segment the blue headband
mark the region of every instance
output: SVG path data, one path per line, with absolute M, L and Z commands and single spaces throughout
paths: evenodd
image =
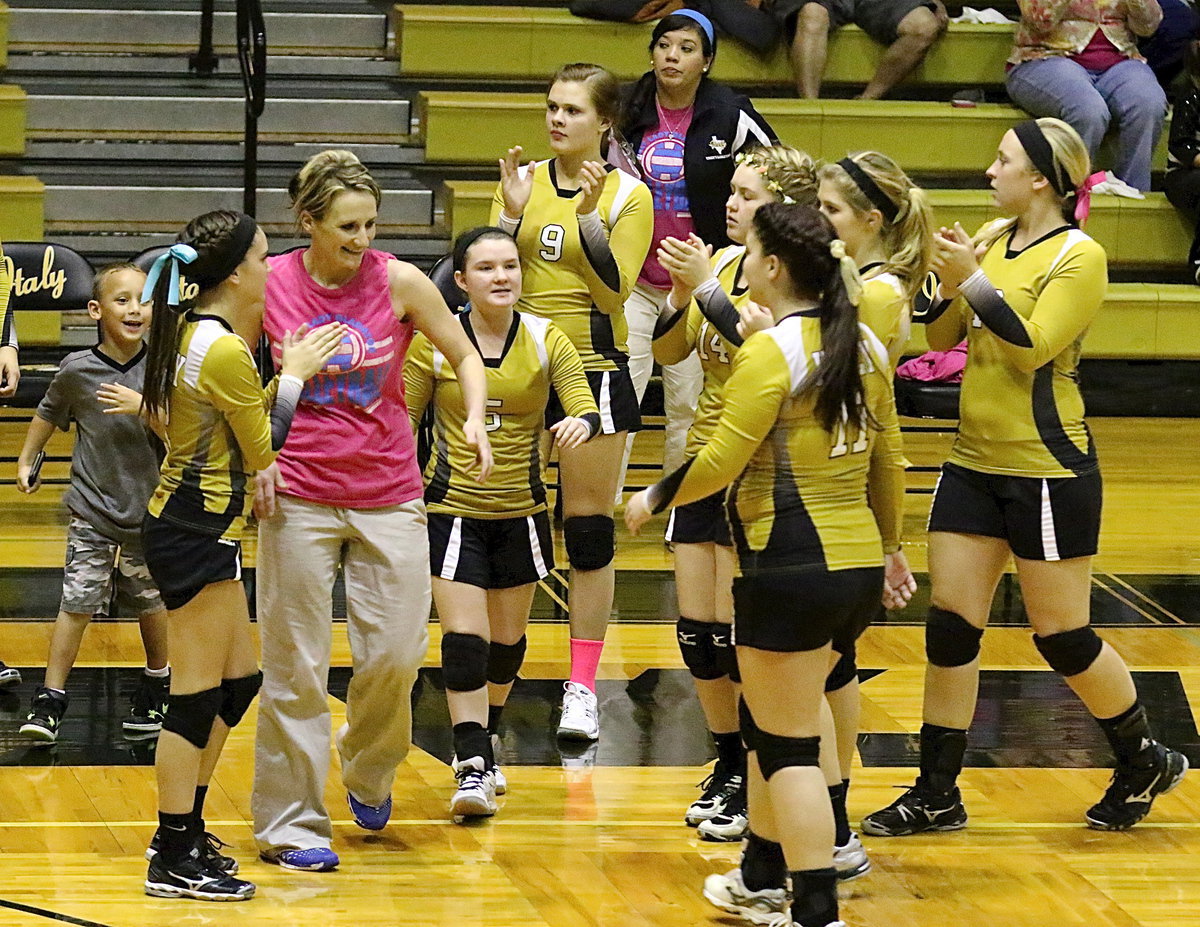
M 180 285 L 180 263 L 189 264 L 197 259 L 199 253 L 188 244 L 179 243 L 172 246 L 155 260 L 148 275 L 141 297 L 142 302 L 151 301 L 156 286 L 165 266 L 170 262 L 170 285 L 166 302 L 171 306 L 178 306 L 181 300 Z
M 688 8 L 682 8 L 668 15 L 688 18 L 693 20 L 700 25 L 707 37 L 711 46 L 715 46 L 715 41 L 714 28 L 712 22 L 703 14 L 695 10 Z

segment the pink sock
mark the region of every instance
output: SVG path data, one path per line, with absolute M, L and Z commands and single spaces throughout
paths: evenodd
M 604 644 L 602 640 L 598 641 L 570 638 L 571 672 L 570 681 L 584 686 L 594 693 L 596 688 L 596 678 L 597 670 Z

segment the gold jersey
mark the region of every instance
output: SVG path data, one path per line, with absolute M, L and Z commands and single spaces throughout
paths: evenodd
M 988 250 L 981 261 L 981 274 L 963 283 L 962 294 L 927 329 L 930 346 L 945 351 L 967 337 L 968 351 L 961 392 L 959 432 L 948 460 L 964 467 L 988 473 L 1037 478 L 1082 476 L 1099 466 L 1089 431 L 1084 421 L 1084 406 L 1078 383 L 1078 365 L 1084 335 L 1102 305 L 1107 287 L 1107 264 L 1104 249 L 1079 229 L 1064 227 L 1015 252 L 1010 248 L 1012 233 L 1007 231 Z
M 684 313 L 678 313 L 669 328 L 660 333 L 656 331 L 652 349 L 655 360 L 662 365 L 678 363 L 695 350 L 700 360 L 703 373 L 703 386 L 697 401 L 696 413 L 687 437 L 686 454 L 693 457 L 708 442 L 721 415 L 723 390 L 732 370 L 733 358 L 742 342 L 741 338 L 726 338 L 703 313 L 697 300 L 693 299 Z M 713 271 L 721 292 L 713 294 L 709 302 L 722 304 L 717 310 L 732 308 L 735 313 L 750 301 L 747 289 L 737 284 L 745 252 L 744 246 L 735 245 L 719 250 L 712 258 Z
M 821 347 L 820 323 L 814 316 L 799 314 L 782 319 L 774 328 L 751 335 L 737 353 L 724 392 L 724 407 L 713 435 L 697 455 L 650 490 L 654 510 L 698 500 L 730 484 L 727 505 L 733 535 L 743 559 L 750 553 L 758 565 L 815 565 L 834 570 L 879 566 L 885 552 L 898 550 L 903 507 L 904 467 L 886 349 L 867 327 L 859 325 L 866 408 L 879 428 L 862 423 L 843 423 L 832 434 L 824 430 L 814 416 L 814 397 L 798 395 L 815 374 Z
M 176 373 L 168 405 L 166 429 L 166 457 L 160 471 L 160 481 L 149 502 L 149 514 L 192 530 L 230 540 L 240 540 L 253 503 L 253 474 L 275 461 L 269 412 L 278 384 L 278 377 L 264 390 L 249 345 L 222 320 L 212 316 L 189 314 L 185 321 L 176 362 Z
M 911 305 L 905 293 L 903 283 L 897 275 L 889 272 L 883 272 L 863 278 L 863 287 L 858 306 L 860 322 L 868 326 L 886 347 L 893 370 L 909 338 L 911 326 Z
M 502 356 L 498 359 L 485 359 L 488 401 L 486 425 L 495 464 L 486 483 L 479 483 L 475 474 L 475 451 L 465 442 L 464 431 L 466 414 L 461 387 L 452 366 L 423 334 L 415 335 L 403 368 L 406 400 L 414 429 L 431 400 L 434 408 L 433 451 L 425 471 L 425 500 L 429 512 L 484 519 L 523 517 L 545 509 L 546 494 L 542 483 L 538 444 L 551 385 L 555 390 L 568 416 L 590 418 L 594 435 L 599 430 L 599 411 L 589 387 L 580 356 L 564 333 L 544 318 L 516 312 Z M 470 309 L 458 317 L 474 343 Z
M 614 370 L 627 365 L 628 353 L 624 303 L 632 291 L 650 246 L 653 229 L 653 209 L 650 191 L 640 180 L 616 168 L 610 169 L 597 211 L 600 220 L 590 227 L 575 212 L 580 192 L 558 189 L 554 161 L 538 163 L 534 171 L 533 190 L 516 233 L 523 273 L 523 294 L 517 309 L 552 320 L 568 337 L 581 356 L 585 370 Z M 492 203 L 491 222 L 497 224 L 504 203 L 499 187 Z

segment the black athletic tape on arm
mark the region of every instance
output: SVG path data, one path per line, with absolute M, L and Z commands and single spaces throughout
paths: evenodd
M 936 666 L 950 668 L 966 665 L 978 658 L 983 630 L 974 627 L 956 613 L 931 605 L 926 623 L 926 651 L 929 662 Z
M 260 670 L 246 677 L 222 680 L 220 688 L 223 696 L 219 714 L 223 722 L 230 728 L 236 727 L 243 718 L 262 685 L 263 674 Z
M 694 462 L 694 458 L 689 458 L 677 469 L 663 478 L 657 483 L 651 486 L 648 491 L 648 499 L 652 513 L 657 514 L 669 507 L 688 471 Z
M 736 329 L 741 316 L 727 294 L 714 277 L 711 284 L 702 285 L 695 293 L 694 297 L 703 315 L 731 345 L 740 347 L 744 340 Z
M 527 637 L 523 635 L 515 644 L 502 644 L 494 641 L 490 642 L 487 669 L 487 682 L 497 685 L 507 685 L 516 679 L 524 660 L 527 647 Z
M 819 767 L 820 737 L 785 737 L 766 732 L 760 729 L 757 733 L 757 760 L 764 779 L 768 781 L 777 772 L 783 769 L 793 767 Z
M 223 694 L 219 686 L 199 692 L 183 695 L 169 694 L 167 701 L 167 707 L 162 724 L 162 729 L 180 736 L 201 751 L 208 745 L 214 720 L 217 718 L 223 702 Z
M 1033 342 L 1021 318 L 1009 305 L 980 268 L 960 284 L 959 288 L 973 309 L 990 331 L 1002 339 L 1019 347 L 1028 348 L 1033 346 Z
M 289 433 L 295 411 L 303 390 L 304 384 L 300 379 L 290 375 L 281 375 L 270 414 L 271 436 L 271 449 L 277 452 L 282 449 Z
M 601 431 L 601 419 L 599 413 L 588 412 L 580 418 L 587 424 L 590 430 L 589 440 Z
M 1045 636 L 1034 635 L 1034 642 L 1039 652 L 1053 670 L 1067 678 L 1077 675 L 1089 669 L 1102 652 L 1103 641 L 1090 626 L 1080 628 Z
M 620 293 L 620 273 L 599 213 L 595 211 L 586 215 L 577 216 L 580 239 L 585 255 L 593 270 L 608 289 L 614 292 Z
M 487 671 L 490 647 L 487 641 L 477 635 L 454 632 L 447 632 L 442 636 L 441 649 L 443 682 L 447 691 L 470 692 L 483 688 L 487 682 Z

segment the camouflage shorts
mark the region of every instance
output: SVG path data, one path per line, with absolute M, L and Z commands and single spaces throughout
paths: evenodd
M 122 548 L 82 519 L 72 515 L 69 522 L 61 610 L 79 614 L 92 614 L 108 611 L 115 576 L 117 604 L 122 616 L 138 616 L 163 609 L 161 598 L 148 570 L 141 550 Z

